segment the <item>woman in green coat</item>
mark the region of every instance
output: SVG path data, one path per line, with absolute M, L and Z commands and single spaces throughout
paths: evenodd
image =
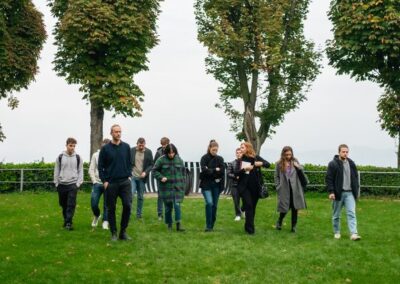
M 156 162 L 153 168 L 153 176 L 158 180 L 159 192 L 160 196 L 164 203 L 165 207 L 165 221 L 170 231 L 172 228 L 172 211 L 174 208 L 176 227 L 177 231 L 181 232 L 185 230 L 181 226 L 181 204 L 183 200 L 185 192 L 185 169 L 183 161 L 178 155 L 177 148 L 172 144 L 168 144 L 165 149 L 164 154 Z

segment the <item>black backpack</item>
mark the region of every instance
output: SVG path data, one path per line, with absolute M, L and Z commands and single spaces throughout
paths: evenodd
M 76 153 L 77 165 L 77 171 L 79 171 L 80 160 L 81 160 L 79 155 L 77 154 Z M 61 170 L 61 163 L 63 154 L 60 154 L 58 157 L 59 167 L 60 172 Z

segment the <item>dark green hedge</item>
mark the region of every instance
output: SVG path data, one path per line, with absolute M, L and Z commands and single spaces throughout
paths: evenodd
M 45 163 L 40 162 L 36 163 L 16 164 L 0 164 L 0 192 L 19 191 L 20 187 L 20 170 L 4 171 L 4 169 L 24 169 L 24 190 L 34 191 L 39 190 L 55 190 L 53 182 L 53 175 L 54 163 Z M 366 166 L 357 166 L 361 174 L 361 191 L 362 195 L 400 196 L 400 170 L 393 168 Z M 321 192 L 326 193 L 325 182 L 325 178 L 326 166 L 306 164 L 304 168 L 311 184 L 307 187 L 307 191 Z M 270 169 L 263 171 L 264 177 L 264 181 L 269 184 L 269 189 L 274 191 L 273 181 L 274 165 Z M 82 186 L 83 191 L 91 191 L 91 186 L 90 179 L 87 172 L 88 164 L 84 163 L 84 178 L 85 182 Z M 40 171 L 28 169 L 46 169 Z M 386 186 L 395 186 L 395 188 L 390 188 Z M 384 174 L 379 172 L 385 172 Z
M 35 191 L 40 190 L 55 191 L 53 180 L 54 163 L 49 163 L 37 162 L 35 163 L 13 164 L 12 163 L 4 164 L 0 164 L 0 192 L 11 192 L 20 190 L 21 170 L 19 169 L 24 169 L 23 173 L 24 175 L 24 180 L 23 191 Z M 81 187 L 82 190 L 87 191 L 91 190 L 90 178 L 87 170 L 89 166 L 87 163 L 84 163 L 84 183 Z M 41 170 L 34 170 L 39 169 Z
M 400 172 L 398 169 L 387 167 L 363 166 L 357 166 L 360 173 L 361 191 L 361 195 L 367 195 L 400 196 Z M 325 177 L 327 166 L 314 165 L 310 164 L 305 164 L 304 167 L 310 183 L 306 190 L 309 191 L 326 193 L 325 181 Z M 269 184 L 269 188 L 273 191 L 275 190 L 274 183 L 274 164 L 270 169 L 263 171 L 264 177 L 264 181 Z M 394 188 L 387 186 L 395 186 Z

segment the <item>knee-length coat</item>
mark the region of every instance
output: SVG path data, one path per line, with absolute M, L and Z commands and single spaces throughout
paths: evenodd
M 297 172 L 293 165 L 288 179 L 285 173 L 281 171 L 279 161 L 276 166 L 274 177 L 275 184 L 277 192 L 277 211 L 281 213 L 286 213 L 290 208 L 290 192 L 289 181 L 292 188 L 293 194 L 293 202 L 295 210 L 306 208 L 306 204 L 304 196 L 304 190 L 299 179 Z M 303 171 L 303 166 L 299 165 L 298 170 Z

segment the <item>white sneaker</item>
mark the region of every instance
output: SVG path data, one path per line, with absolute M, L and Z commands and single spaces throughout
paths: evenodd
M 103 221 L 102 226 L 102 227 L 104 230 L 108 230 L 109 228 L 109 222 L 107 221 Z
M 240 216 L 236 216 L 234 220 L 235 221 L 240 221 L 241 219 L 241 217 Z
M 100 219 L 101 215 L 97 216 L 99 217 L 94 216 L 93 219 L 91 226 L 93 227 L 97 227 L 99 219 Z
M 361 237 L 357 234 L 352 234 L 350 238 L 352 241 L 357 241 L 361 240 Z
M 341 238 L 341 234 L 339 233 L 335 233 L 334 236 L 335 239 L 340 239 Z

